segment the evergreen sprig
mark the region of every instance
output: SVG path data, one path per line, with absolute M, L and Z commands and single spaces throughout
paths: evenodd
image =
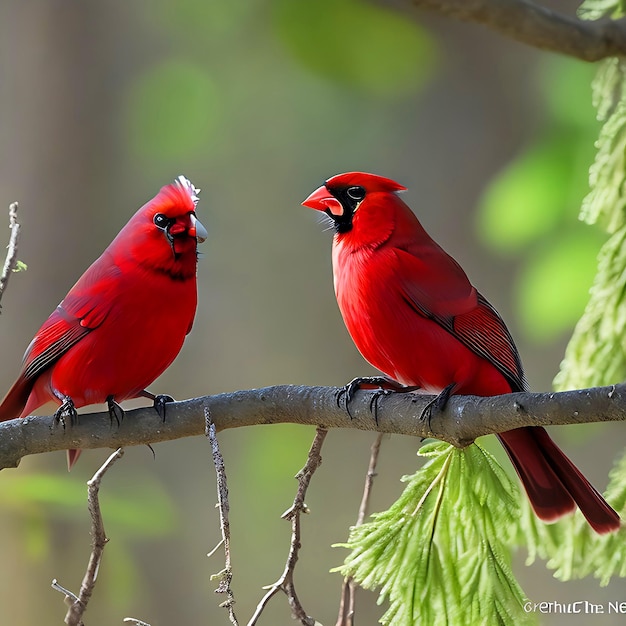
M 583 202 L 580 218 L 590 224 L 599 224 L 610 236 L 598 254 L 598 268 L 590 292 L 590 298 L 583 314 L 576 326 L 554 384 L 556 389 L 561 390 L 605 385 L 626 378 L 626 256 L 626 64 L 623 59 L 611 58 L 601 63 L 593 83 L 593 103 L 597 111 L 597 117 L 603 124 L 596 144 L 597 152 L 589 174 L 590 191 Z M 616 18 L 624 16 L 623 2 L 615 0 L 588 0 L 580 7 L 579 14 L 583 19 L 597 19 L 606 15 Z
M 525 595 L 510 570 L 510 545 L 519 519 L 518 489 L 491 455 L 476 443 L 462 450 L 437 442 L 424 445 L 418 454 L 430 460 L 416 473 L 402 479 L 408 484 L 401 496 L 387 511 L 374 515 L 372 521 L 351 529 L 348 542 L 342 545 L 352 550 L 338 571 L 355 579 L 363 588 L 380 588 L 379 603 L 389 600 L 389 607 L 380 622 L 396 626 L 490 624 L 534 624 L 534 617 L 523 610 Z

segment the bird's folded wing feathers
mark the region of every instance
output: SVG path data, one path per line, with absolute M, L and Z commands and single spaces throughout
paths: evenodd
M 398 250 L 399 268 L 398 275 L 402 277 L 401 284 L 404 299 L 417 313 L 434 321 L 476 354 L 491 362 L 505 377 L 509 382 L 513 391 L 519 391 L 527 389 L 520 357 L 514 342 L 504 322 L 495 309 L 480 293 L 475 290 L 462 270 L 451 272 L 443 272 L 446 279 L 437 284 L 437 275 L 427 271 L 421 266 L 426 262 L 413 252 Z M 445 262 L 449 259 L 457 266 L 452 258 L 438 254 L 438 262 Z
M 86 335 L 104 321 L 114 302 L 113 294 L 119 277 L 119 269 L 115 266 L 104 267 L 100 264 L 93 264 L 70 291 L 66 297 L 44 323 L 27 349 L 23 361 L 23 376 L 27 379 L 35 378 L 56 361 Z

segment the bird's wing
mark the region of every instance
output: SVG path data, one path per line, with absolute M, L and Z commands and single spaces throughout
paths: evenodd
M 509 382 L 513 391 L 520 391 L 527 388 L 520 357 L 512 337 L 504 322 L 495 309 L 471 284 L 463 271 L 453 259 L 438 248 L 436 259 L 425 259 L 410 252 L 401 250 L 397 252 L 400 265 L 400 276 L 404 299 L 419 314 L 434 321 L 476 354 L 493 364 Z
M 108 314 L 114 302 L 113 294 L 119 277 L 119 271 L 116 266 L 102 263 L 103 256 L 89 268 L 38 331 L 25 353 L 23 362 L 21 378 L 35 379 L 85 336 L 100 325 Z
M 504 322 L 496 310 L 482 295 L 478 292 L 478 306 L 471 311 L 455 316 L 452 321 L 452 332 L 460 341 L 477 354 L 492 363 L 505 377 L 509 382 L 513 391 L 522 391 L 528 388 L 519 354 L 512 337 Z

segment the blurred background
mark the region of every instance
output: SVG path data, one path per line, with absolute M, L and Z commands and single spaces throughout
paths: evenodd
M 16 199 L 23 228 L 19 256 L 29 270 L 14 275 L 4 298 L 0 326 L 0 396 L 15 379 L 24 349 L 41 323 L 140 205 L 182 172 L 203 190 L 197 213 L 209 232 L 199 267 L 199 306 L 195 326 L 176 362 L 151 388 L 181 398 L 283 383 L 339 385 L 372 371 L 355 350 L 344 328 L 333 296 L 330 257 L 331 233 L 301 201 L 327 178 L 342 171 L 363 170 L 394 178 L 409 188 L 404 196 L 432 235 L 462 264 L 473 281 L 505 317 L 517 341 L 533 390 L 549 390 L 573 325 L 582 311 L 603 234 L 576 222 L 598 129 L 590 102 L 593 67 L 528 48 L 484 29 L 413 10 L 407 2 L 252 0 L 212 2 L 185 0 L 86 2 L 0 2 L 0 210 Z M 208 442 L 199 437 L 155 446 L 131 449 L 106 477 L 101 496 L 109 542 L 86 621 L 91 626 L 118 624 L 128 614 L 157 625 L 228 624 L 210 576 L 224 566 L 221 552 L 206 558 L 220 537 L 213 466 Z M 78 591 L 90 549 L 85 483 L 110 452 L 87 451 L 69 476 L 62 452 L 24 459 L 19 469 L 0 473 L 0 624 L 61 624 L 66 609 L 51 580 Z M 281 574 L 289 543 L 289 524 L 279 519 L 296 494 L 294 476 L 305 460 L 314 429 L 294 426 L 261 426 L 221 433 L 220 440 L 228 471 L 236 611 L 245 624 L 264 591 Z M 335 623 L 341 579 L 328 571 L 343 561 L 344 551 L 331 545 L 345 540 L 357 513 L 373 435 L 351 430 L 331 432 L 323 449 L 324 462 L 309 490 L 296 583 L 304 608 L 324 624 Z M 604 490 L 612 460 L 624 444 L 619 426 L 553 428 L 553 434 L 597 487 Z M 600 589 L 595 581 L 561 584 L 540 564 L 527 568 L 521 551 L 515 568 L 531 601 L 625 600 L 619 583 Z M 401 492 L 400 476 L 415 471 L 418 440 L 394 436 L 384 440 L 371 510 L 387 508 Z M 359 594 L 357 624 L 370 626 L 383 614 L 373 593 Z M 272 601 L 261 624 L 292 624 L 285 598 Z M 584 617 L 554 615 L 542 620 L 547 624 L 584 623 Z M 571 14 L 571 2 L 542 3 Z

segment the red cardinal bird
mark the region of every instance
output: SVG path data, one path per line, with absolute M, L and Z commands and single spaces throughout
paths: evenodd
M 49 401 L 61 404 L 55 415 L 61 421 L 66 415 L 75 420 L 77 407 L 107 402 L 112 419 L 119 419 L 124 413 L 117 403 L 130 398 L 147 397 L 155 401 L 155 407 L 163 416 L 168 396 L 155 396 L 145 390 L 175 359 L 192 327 L 197 303 L 196 275 L 197 263 L 197 242 L 206 239 L 207 232 L 195 215 L 198 190 L 182 175 L 174 183 L 166 186 L 136 213 L 99 258 L 90 266 L 39 330 L 26 350 L 20 374 L 0 405 L 0 421 L 24 416 Z M 68 450 L 68 468 L 72 467 L 80 455 L 80 450 Z
M 334 221 L 335 233 L 332 255 L 335 291 L 339 307 L 350 335 L 365 359 L 397 383 L 439 395 L 433 406 L 442 409 L 451 393 L 489 396 L 528 390 L 517 349 L 505 324 L 494 308 L 472 285 L 461 267 L 427 234 L 414 214 L 396 193 L 406 189 L 392 180 L 371 174 L 353 172 L 332 177 L 304 201 L 303 205 L 325 212 Z M 553 521 L 579 507 L 592 528 L 600 534 L 620 528 L 620 518 L 541 427 L 525 427 L 498 434 L 522 482 L 537 516 L 546 521 Z

